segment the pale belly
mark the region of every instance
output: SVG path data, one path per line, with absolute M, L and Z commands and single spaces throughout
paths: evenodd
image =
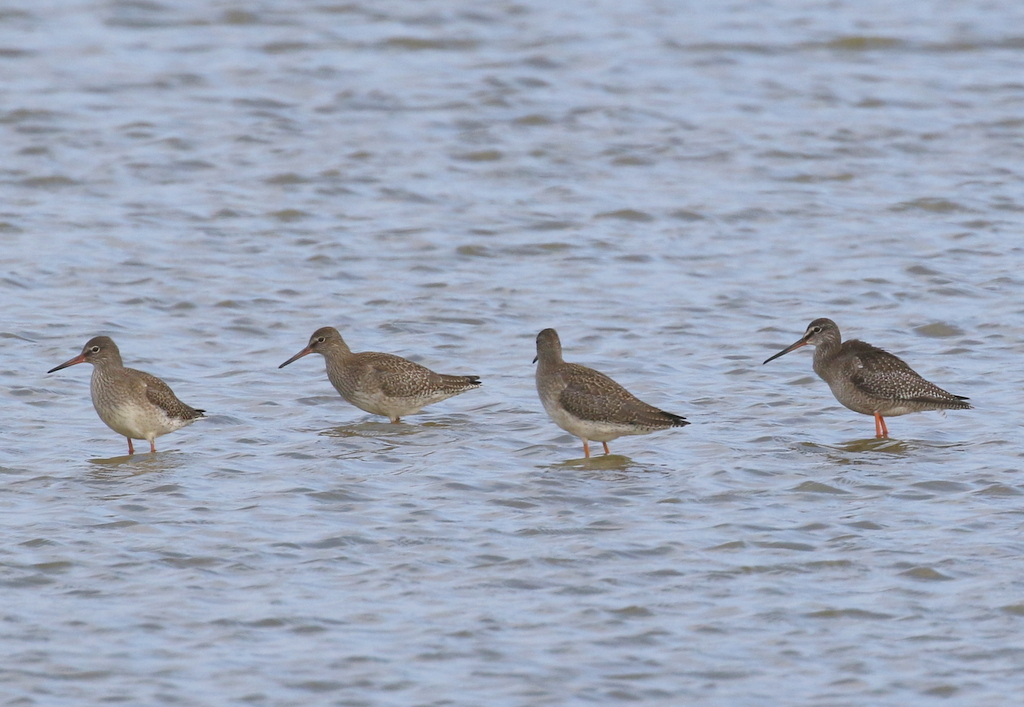
M 133 439 L 150 440 L 165 434 L 178 430 L 194 421 L 168 417 L 163 411 L 154 406 L 142 406 L 129 404 L 108 407 L 96 406 L 97 413 L 105 424 L 120 435 Z
M 608 442 L 622 436 L 643 434 L 648 431 L 630 425 L 626 425 L 584 420 L 570 414 L 560 407 L 542 399 L 545 409 L 551 418 L 558 426 L 574 435 L 583 439 L 600 442 Z
M 349 403 L 362 410 L 373 414 L 391 417 L 402 417 L 419 412 L 426 405 L 436 401 L 430 398 L 410 397 L 390 397 L 380 394 L 368 394 L 357 392 L 349 392 L 342 395 Z

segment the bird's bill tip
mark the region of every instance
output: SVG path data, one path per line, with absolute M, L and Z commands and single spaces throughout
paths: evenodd
M 762 365 L 766 364 L 771 361 L 776 359 L 794 350 L 807 345 L 807 340 L 802 339 L 773 355 L 764 361 Z
M 305 348 L 286 361 L 279 365 L 279 369 L 284 367 L 301 358 L 311 353 L 311 349 L 308 347 Z
M 47 373 L 52 373 L 57 371 L 80 363 L 84 363 L 86 360 L 84 353 L 77 356 L 47 371 Z

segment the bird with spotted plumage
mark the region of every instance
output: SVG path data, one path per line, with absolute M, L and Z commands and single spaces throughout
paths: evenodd
M 536 387 L 545 411 L 558 426 L 583 440 L 585 457 L 590 458 L 589 441 L 602 442 L 605 454 L 610 454 L 608 442 L 625 435 L 642 435 L 673 427 L 682 427 L 690 423 L 682 417 L 659 409 L 640 400 L 605 374 L 582 365 L 564 361 L 559 337 L 554 329 L 548 328 L 539 333 L 536 340 L 537 354 Z
M 811 322 L 799 340 L 765 360 L 764 364 L 806 345 L 814 346 L 813 370 L 827 383 L 836 399 L 844 406 L 856 412 L 874 417 L 877 438 L 888 438 L 888 430 L 884 418 L 932 410 L 971 409 L 968 398 L 949 393 L 923 378 L 898 357 L 886 351 L 859 340 L 842 341 L 839 327 L 829 318 L 820 318 Z
M 419 364 L 396 355 L 380 352 L 352 352 L 336 328 L 323 326 L 312 334 L 306 347 L 278 367 L 282 368 L 311 353 L 324 355 L 329 380 L 342 397 L 351 404 L 367 412 L 388 417 L 392 423 L 398 423 L 402 417 L 419 412 L 424 407 L 482 386 L 479 376 L 447 375 L 439 374 Z
M 81 363 L 93 364 L 90 388 L 93 405 L 101 420 L 111 429 L 127 438 L 129 455 L 134 454 L 133 439 L 147 440 L 151 446 L 151 453 L 156 453 L 155 438 L 178 430 L 204 417 L 204 410 L 194 408 L 180 401 L 164 381 L 147 373 L 124 366 L 118 347 L 109 336 L 97 336 L 88 341 L 79 355 L 51 369 L 50 373 Z

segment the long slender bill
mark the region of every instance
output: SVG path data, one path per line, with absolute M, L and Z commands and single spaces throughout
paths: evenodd
M 308 347 L 305 348 L 279 366 L 279 369 L 284 367 L 304 356 L 311 353 L 311 349 Z
M 70 366 L 86 362 L 85 354 L 81 354 L 47 371 L 47 373 L 52 373 Z
M 802 337 L 800 340 L 765 360 L 762 365 L 763 365 L 788 353 L 803 346 L 807 345 L 807 341 Z

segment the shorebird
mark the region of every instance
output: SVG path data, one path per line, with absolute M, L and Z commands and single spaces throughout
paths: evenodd
M 393 424 L 399 422 L 401 417 L 418 412 L 424 407 L 481 386 L 479 376 L 459 376 L 438 374 L 416 363 L 392 354 L 376 352 L 353 353 L 335 328 L 323 327 L 314 332 L 305 348 L 279 366 L 280 369 L 313 352 L 324 356 L 329 380 L 344 399 L 358 408 L 367 412 L 388 417 Z
M 547 413 L 558 426 L 583 440 L 585 457 L 590 458 L 589 441 L 602 442 L 605 454 L 610 454 L 608 442 L 624 435 L 641 435 L 672 427 L 680 427 L 690 424 L 682 417 L 656 408 L 640 400 L 606 375 L 588 367 L 564 361 L 559 337 L 555 329 L 547 328 L 537 335 L 536 382 L 539 396 Z
M 805 345 L 815 346 L 813 369 L 829 386 L 836 399 L 847 408 L 859 413 L 874 416 L 877 438 L 888 438 L 888 431 L 884 418 L 928 410 L 971 409 L 968 398 L 952 394 L 927 381 L 895 355 L 859 340 L 842 341 L 839 327 L 831 319 L 819 318 L 810 323 L 804 335 L 793 344 L 765 360 L 764 364 Z
M 156 452 L 155 438 L 182 428 L 203 417 L 204 410 L 196 409 L 182 403 L 164 381 L 147 373 L 124 366 L 118 348 L 110 337 L 98 336 L 88 341 L 79 355 L 51 369 L 50 373 L 81 363 L 89 363 L 94 366 L 91 378 L 91 396 L 94 407 L 102 421 L 113 430 L 127 438 L 129 454 L 134 454 L 132 439 L 149 440 L 152 454 Z

